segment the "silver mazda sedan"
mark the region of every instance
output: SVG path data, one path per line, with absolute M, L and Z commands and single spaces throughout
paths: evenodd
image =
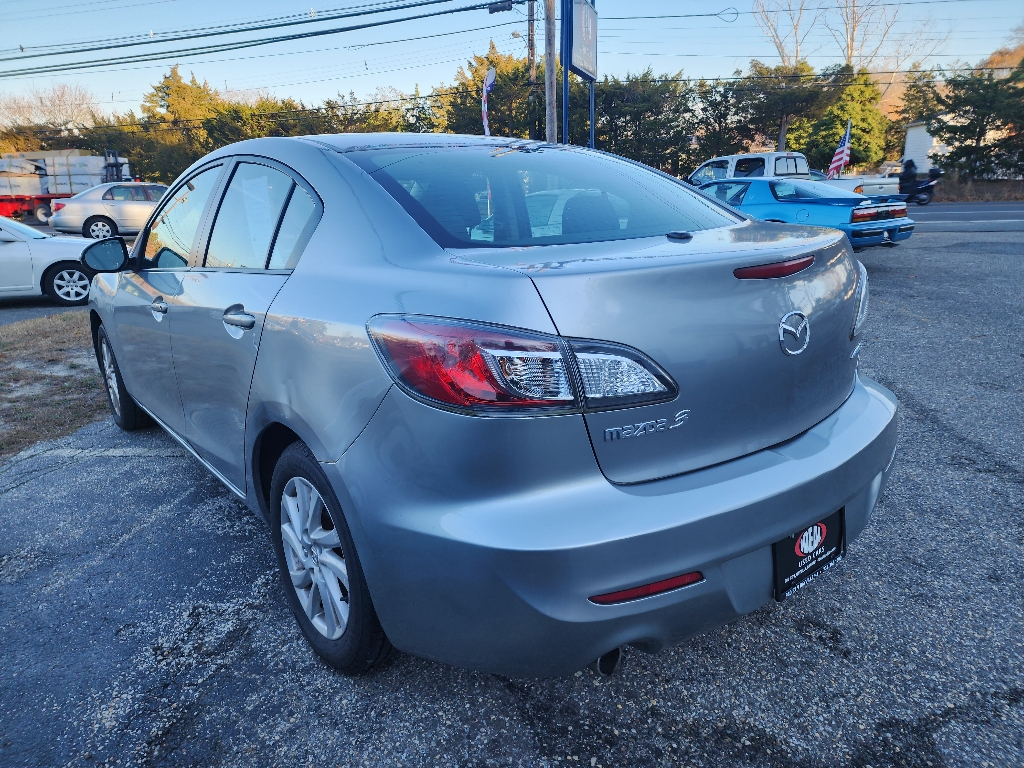
M 127 431 L 156 421 L 269 524 L 287 600 L 308 642 L 329 664 L 347 672 L 366 670 L 395 648 L 430 659 L 511 676 L 558 676 L 592 664 L 607 673 L 626 644 L 651 653 L 794 593 L 838 564 L 869 521 L 895 453 L 897 404 L 891 392 L 858 374 L 858 351 L 868 303 L 867 273 L 836 230 L 754 222 L 648 167 L 597 151 L 501 138 L 404 134 L 343 135 L 249 140 L 215 151 L 190 168 L 169 189 L 129 253 L 120 238 L 91 244 L 82 257 L 96 275 L 89 300 L 96 348 L 114 418 Z

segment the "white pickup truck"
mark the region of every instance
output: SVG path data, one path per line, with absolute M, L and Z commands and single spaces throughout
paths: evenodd
M 865 195 L 895 195 L 899 193 L 898 179 L 893 177 L 869 176 L 844 177 L 828 180 L 821 172 L 810 170 L 804 154 L 793 152 L 766 152 L 741 154 L 715 158 L 702 164 L 686 179 L 690 184 L 698 185 L 725 178 L 748 177 L 775 177 L 798 178 L 813 180 Z

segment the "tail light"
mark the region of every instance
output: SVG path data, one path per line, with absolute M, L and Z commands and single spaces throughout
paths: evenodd
M 907 216 L 907 208 L 904 206 L 902 207 L 891 208 L 889 212 L 892 218 L 902 218 Z
M 854 299 L 856 308 L 856 312 L 853 325 L 851 331 L 851 340 L 855 338 L 860 332 L 866 320 L 868 310 L 869 300 L 868 274 L 863 264 L 858 260 L 856 263 L 857 273 L 855 293 Z
M 51 206 L 51 212 L 55 213 L 66 207 L 66 203 L 53 202 Z
M 879 213 L 879 209 L 875 208 L 865 208 L 863 209 L 854 209 L 851 218 L 851 223 L 859 223 L 868 221 L 872 221 L 878 218 Z
M 410 395 L 429 404 L 462 412 L 491 415 L 521 415 L 525 412 L 570 413 L 672 399 L 679 390 L 669 376 L 643 354 L 622 345 L 576 340 L 522 330 L 434 317 L 381 315 L 368 322 L 368 333 L 381 360 L 397 384 Z

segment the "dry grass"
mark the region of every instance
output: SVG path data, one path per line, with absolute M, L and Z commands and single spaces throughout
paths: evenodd
M 105 415 L 108 407 L 94 355 L 87 311 L 81 310 L 0 326 L 0 459 L 8 457 L 37 442 L 63 436 Z
M 1024 181 L 980 181 L 961 184 L 944 178 L 939 184 L 934 198 L 934 202 L 986 202 L 1019 201 L 1024 200 Z

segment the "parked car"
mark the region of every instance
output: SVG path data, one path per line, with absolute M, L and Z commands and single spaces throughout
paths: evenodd
M 69 305 L 84 304 L 87 300 L 93 273 L 84 267 L 80 259 L 85 243 L 80 238 L 56 237 L 8 218 L 0 217 L 0 298 L 47 295 L 60 304 Z
M 701 165 L 685 180 L 696 186 L 720 179 L 755 177 L 767 177 L 814 180 L 842 189 L 866 195 L 896 195 L 899 191 L 898 180 L 877 176 L 848 176 L 828 180 L 826 174 L 810 168 L 804 155 L 793 152 L 766 152 L 742 154 L 716 158 Z
M 80 234 L 86 238 L 100 239 L 123 234 L 134 234 L 140 231 L 166 190 L 164 185 L 134 182 L 119 182 L 99 185 L 63 201 L 55 201 L 52 206 L 52 213 L 49 223 L 56 231 Z
M 844 232 L 855 249 L 878 245 L 893 245 L 912 236 L 915 222 L 907 217 L 907 207 L 901 196 L 872 198 L 813 181 L 770 179 L 726 179 L 701 186 L 700 190 L 709 196 L 728 204 L 759 220 L 837 228 Z
M 262 138 L 223 147 L 197 162 L 173 184 L 130 253 L 121 237 L 89 245 L 82 260 L 98 271 L 89 303 L 97 352 L 115 422 L 129 431 L 155 420 L 268 523 L 288 604 L 308 642 L 328 663 L 349 673 L 373 667 L 391 648 L 469 668 L 516 676 L 566 675 L 592 662 L 607 673 L 625 644 L 653 652 L 791 594 L 837 563 L 865 528 L 888 475 L 896 447 L 896 400 L 885 388 L 858 374 L 858 355 L 868 301 L 868 274 L 838 230 L 757 223 L 647 167 L 591 150 L 500 138 L 406 134 L 339 134 L 304 138 Z

